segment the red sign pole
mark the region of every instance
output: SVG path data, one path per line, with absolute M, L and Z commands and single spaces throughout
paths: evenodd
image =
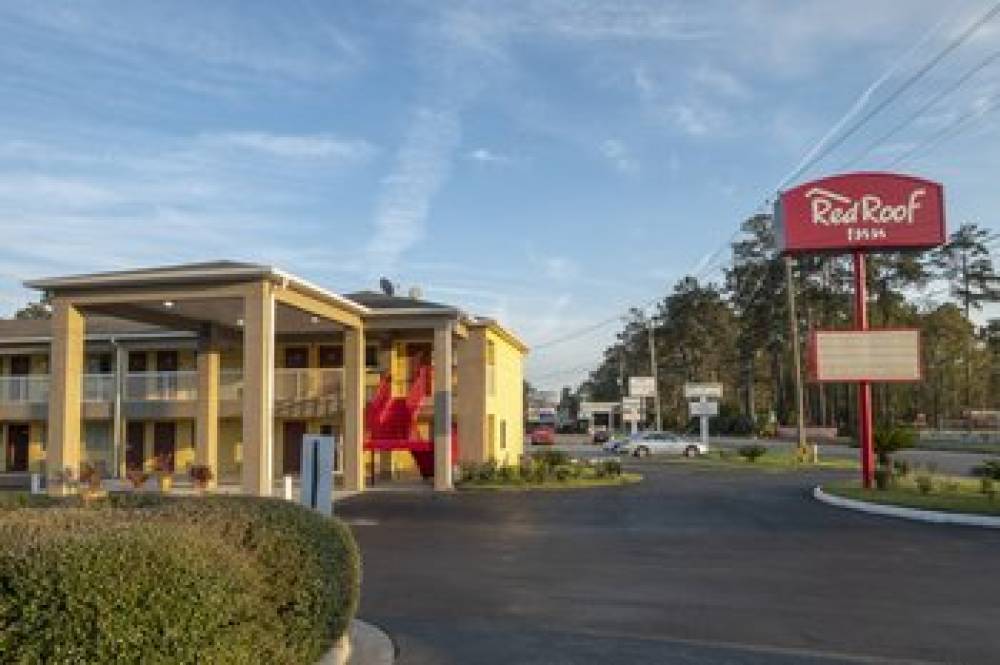
M 871 381 L 861 381 L 858 385 L 858 433 L 861 455 L 862 479 L 863 486 L 868 489 L 872 488 L 874 477 L 874 457 Z M 857 250 L 853 252 L 855 280 L 855 326 L 857 330 L 864 331 L 868 329 L 866 269 L 866 257 L 863 251 Z

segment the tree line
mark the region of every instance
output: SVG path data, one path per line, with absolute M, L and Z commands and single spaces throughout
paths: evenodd
M 601 363 L 566 400 L 618 401 L 627 391 L 628 376 L 650 376 L 649 334 L 653 335 L 664 426 L 683 429 L 689 422 L 682 384 L 691 381 L 723 382 L 726 394 L 718 424 L 730 431 L 750 432 L 778 424 L 795 424 L 797 416 L 793 351 L 785 259 L 777 251 L 771 215 L 760 214 L 745 220 L 740 237 L 731 244 L 732 261 L 719 282 L 702 282 L 691 276 L 682 277 L 649 313 L 639 309 L 630 309 L 614 342 L 605 349 Z M 1000 302 L 1000 284 L 991 255 L 1000 238 L 976 224 L 964 224 L 950 235 L 946 244 L 933 250 L 888 252 L 868 255 L 867 266 L 870 327 L 915 327 L 921 329 L 924 382 L 911 384 L 876 384 L 873 389 L 876 419 L 883 424 L 913 423 L 944 427 L 968 416 L 970 411 L 992 410 L 1000 407 L 1000 318 L 977 324 L 976 319 L 985 304 Z M 803 354 L 810 329 L 849 329 L 853 327 L 853 269 L 850 256 L 806 255 L 795 258 L 790 279 L 796 301 L 796 322 Z M 806 425 L 837 427 L 844 434 L 853 434 L 856 418 L 856 387 L 849 385 L 804 383 Z

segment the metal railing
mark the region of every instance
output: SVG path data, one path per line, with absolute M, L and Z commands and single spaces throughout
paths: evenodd
M 6 376 L 0 377 L 0 403 L 16 404 L 43 403 L 48 401 L 50 380 L 47 374 L 32 375 Z
M 341 398 L 343 390 L 343 370 L 338 368 L 313 368 L 291 369 L 280 368 L 274 371 L 274 400 L 279 401 L 292 401 L 315 398 Z
M 197 371 L 177 371 L 175 372 L 131 372 L 126 375 L 124 397 L 125 401 L 190 401 L 197 398 Z
M 116 374 L 102 373 L 104 374 L 83 374 L 83 383 L 82 400 L 85 402 L 109 402 L 114 401 L 116 388 Z

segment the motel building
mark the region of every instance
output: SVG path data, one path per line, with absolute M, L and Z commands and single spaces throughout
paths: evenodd
M 124 479 L 131 469 L 172 473 L 183 482 L 193 464 L 211 467 L 216 483 L 257 495 L 272 495 L 284 475 L 299 476 L 303 434 L 332 434 L 337 442 L 338 487 L 362 491 L 368 483 L 432 478 L 434 490 L 450 490 L 457 463 L 516 462 L 524 450 L 522 367 L 527 348 L 514 334 L 492 319 L 471 317 L 456 308 L 416 298 L 365 292 L 341 295 L 269 266 L 226 261 L 33 280 L 25 284 L 50 296 L 51 320 L 0 320 L 0 478 L 12 485 L 40 473 L 50 493 L 62 495 L 85 462 L 110 479 Z

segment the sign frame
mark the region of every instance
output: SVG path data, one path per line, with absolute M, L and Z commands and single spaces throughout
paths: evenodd
M 775 227 L 777 241 L 782 254 L 813 253 L 848 253 L 858 251 L 885 251 L 933 248 L 946 242 L 946 218 L 943 186 L 939 183 L 910 175 L 885 172 L 853 172 L 830 176 L 803 183 L 781 193 L 775 204 Z
M 328 516 L 332 515 L 334 493 L 333 479 L 335 466 L 337 438 L 332 435 L 310 434 L 303 434 L 300 467 L 300 505 Z M 328 496 L 329 500 L 323 500 Z
M 686 382 L 683 387 L 684 397 L 689 400 L 696 399 L 704 397 L 709 399 L 722 400 L 724 393 L 724 387 L 722 382 Z
M 807 375 L 810 382 L 818 384 L 831 383 L 856 383 L 860 381 L 895 384 L 922 382 L 926 377 L 923 353 L 923 337 L 919 328 L 913 327 L 891 327 L 864 330 L 848 329 L 815 329 L 810 332 L 807 354 Z M 916 351 L 917 378 L 889 378 L 866 376 L 862 376 L 850 378 L 821 378 L 817 376 L 819 365 L 819 335 L 831 334 L 859 336 L 866 335 L 877 335 L 884 332 L 910 332 L 915 333 L 917 338 Z
M 631 376 L 629 379 L 629 396 L 639 398 L 648 398 L 655 397 L 656 391 L 656 385 L 655 378 L 651 376 Z

